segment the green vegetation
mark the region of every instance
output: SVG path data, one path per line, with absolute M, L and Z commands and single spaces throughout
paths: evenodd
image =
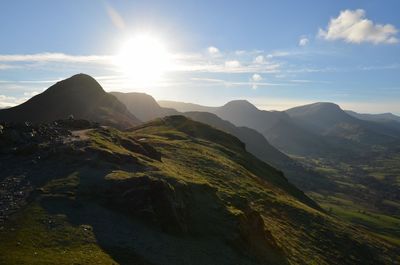
M 49 214 L 46 210 L 36 203 L 32 204 L 14 217 L 0 232 L 1 239 L 0 248 L 2 250 L 0 256 L 0 264 L 86 264 L 112 264 L 116 262 L 98 245 L 91 226 L 83 224 L 79 225 L 72 225 L 64 214 Z
M 38 162 L 38 169 L 26 167 L 26 177 L 32 181 L 39 177 L 29 203 L 7 221 L 0 233 L 0 261 L 6 264 L 113 264 L 188 264 L 254 264 L 394 264 L 399 257 L 395 246 L 360 227 L 353 226 L 324 212 L 307 196 L 287 181 L 281 172 L 259 160 L 245 150 L 242 142 L 230 135 L 180 116 L 172 116 L 151 122 L 126 132 L 110 128 L 97 128 L 86 132 L 87 140 L 69 141 L 57 150 L 58 156 L 53 155 Z M 32 157 L 19 156 L 21 168 Z M 393 221 L 384 219 L 385 225 Z
M 400 241 L 400 205 L 397 201 L 396 196 L 397 196 L 396 187 L 400 177 L 400 172 L 398 166 L 400 162 L 400 156 L 394 156 L 392 157 L 378 157 L 367 164 L 361 163 L 336 163 L 321 159 L 314 159 L 298 157 L 293 157 L 303 164 L 315 169 L 326 178 L 332 181 L 335 185 L 329 189 L 321 189 L 318 191 L 311 191 L 306 193 L 321 205 L 326 210 L 332 214 L 352 223 L 363 226 L 375 234 L 396 244 L 399 245 Z

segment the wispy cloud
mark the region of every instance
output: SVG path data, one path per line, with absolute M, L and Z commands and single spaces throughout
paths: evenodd
M 366 18 L 366 12 L 362 9 L 358 9 L 356 10 L 347 10 L 341 11 L 338 17 L 331 19 L 326 29 L 319 29 L 318 36 L 327 40 L 344 40 L 345 42 L 358 44 L 366 42 L 377 44 L 394 44 L 400 42 L 397 37 L 398 29 L 394 26 L 390 24 L 377 24 L 371 20 Z
M 235 68 L 239 68 L 241 65 L 241 63 L 237 60 L 230 60 L 225 62 L 225 67 L 229 69 Z
M 124 20 L 117 10 L 110 5 L 111 4 L 106 3 L 106 11 L 110 19 L 114 26 L 118 28 L 119 29 L 125 29 L 125 24 Z
M 369 71 L 376 70 L 385 70 L 398 69 L 400 68 L 400 64 L 396 63 L 393 64 L 383 65 L 364 66 L 362 66 L 358 67 L 359 70 Z
M 9 64 L 0 64 L 0 70 L 5 70 L 18 68 L 17 66 Z
M 35 54 L 9 54 L 11 55 L 0 54 L 0 62 L 9 62 L 7 63 L 14 62 L 56 62 L 89 63 L 110 63 L 114 57 L 107 55 L 89 55 L 85 56 L 75 55 L 70 55 L 62 53 L 39 53 Z
M 44 80 L 19 80 L 15 81 L 7 80 L 0 80 L 0 84 L 2 83 L 11 84 L 18 84 L 18 83 L 22 84 L 26 83 L 31 84 L 42 84 L 51 83 L 55 83 L 63 79 L 61 77 L 60 79 Z
M 9 96 L 4 95 L 0 95 L 0 108 L 5 108 L 14 106 L 22 103 L 27 100 L 27 97 L 20 98 Z
M 256 74 L 251 77 L 250 77 L 249 81 L 243 81 L 245 82 L 237 81 L 233 81 L 221 79 L 207 78 L 191 78 L 192 81 L 201 82 L 205 82 L 210 84 L 213 85 L 221 86 L 222 85 L 226 87 L 245 86 L 254 87 L 252 86 L 256 85 L 260 87 L 272 87 L 289 86 L 293 86 L 293 84 L 285 83 L 279 83 L 261 82 L 263 79 L 260 75 Z M 259 81 L 257 81 L 253 80 L 255 79 Z

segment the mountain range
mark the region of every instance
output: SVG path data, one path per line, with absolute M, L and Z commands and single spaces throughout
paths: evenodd
M 238 126 L 245 126 L 256 130 L 264 135 L 269 142 L 280 150 L 288 154 L 304 156 L 321 156 L 326 157 L 345 156 L 352 159 L 360 154 L 364 150 L 372 151 L 369 147 L 378 145 L 386 147 L 398 144 L 400 132 L 396 127 L 371 121 L 361 120 L 354 117 L 345 112 L 337 104 L 321 102 L 293 108 L 286 111 L 270 111 L 260 110 L 246 100 L 234 100 L 220 107 L 204 107 L 214 113 L 223 119 L 227 120 Z M 191 106 L 193 112 L 204 108 L 198 105 L 167 101 L 160 101 L 160 106 L 165 106 L 172 107 L 178 110 L 188 110 Z

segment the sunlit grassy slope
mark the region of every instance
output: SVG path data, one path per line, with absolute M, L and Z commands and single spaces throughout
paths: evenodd
M 30 202 L 10 219 L 0 231 L 0 264 L 246 264 L 396 264 L 399 258 L 397 249 L 388 242 L 331 216 L 323 211 L 302 192 L 289 183 L 280 172 L 246 152 L 245 147 L 237 138 L 208 126 L 180 116 L 172 116 L 154 121 L 125 132 L 110 128 L 97 128 L 85 132 L 86 140 L 67 142 L 36 166 L 27 166 L 34 155 L 13 157 L 14 161 L 25 173 L 36 188 Z
M 322 189 L 307 193 L 326 210 L 332 214 L 351 222 L 363 226 L 377 235 L 399 245 L 400 245 L 400 205 L 397 201 L 399 196 L 398 189 L 399 177 L 400 173 L 398 167 L 400 160 L 398 154 L 393 156 L 377 157 L 370 161 L 364 162 L 362 161 L 357 165 L 343 163 L 334 163 L 321 159 L 301 158 L 297 157 L 298 160 L 310 165 L 323 176 L 330 179 L 332 182 L 331 190 L 326 190 Z

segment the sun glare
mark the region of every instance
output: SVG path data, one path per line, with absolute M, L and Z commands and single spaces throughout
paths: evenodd
M 168 53 L 164 43 L 160 40 L 150 35 L 139 35 L 130 39 L 123 44 L 119 52 L 115 58 L 115 64 L 124 75 L 129 78 L 133 85 L 140 86 L 150 86 L 159 82 L 163 75 L 170 69 L 172 64 L 169 53 Z

